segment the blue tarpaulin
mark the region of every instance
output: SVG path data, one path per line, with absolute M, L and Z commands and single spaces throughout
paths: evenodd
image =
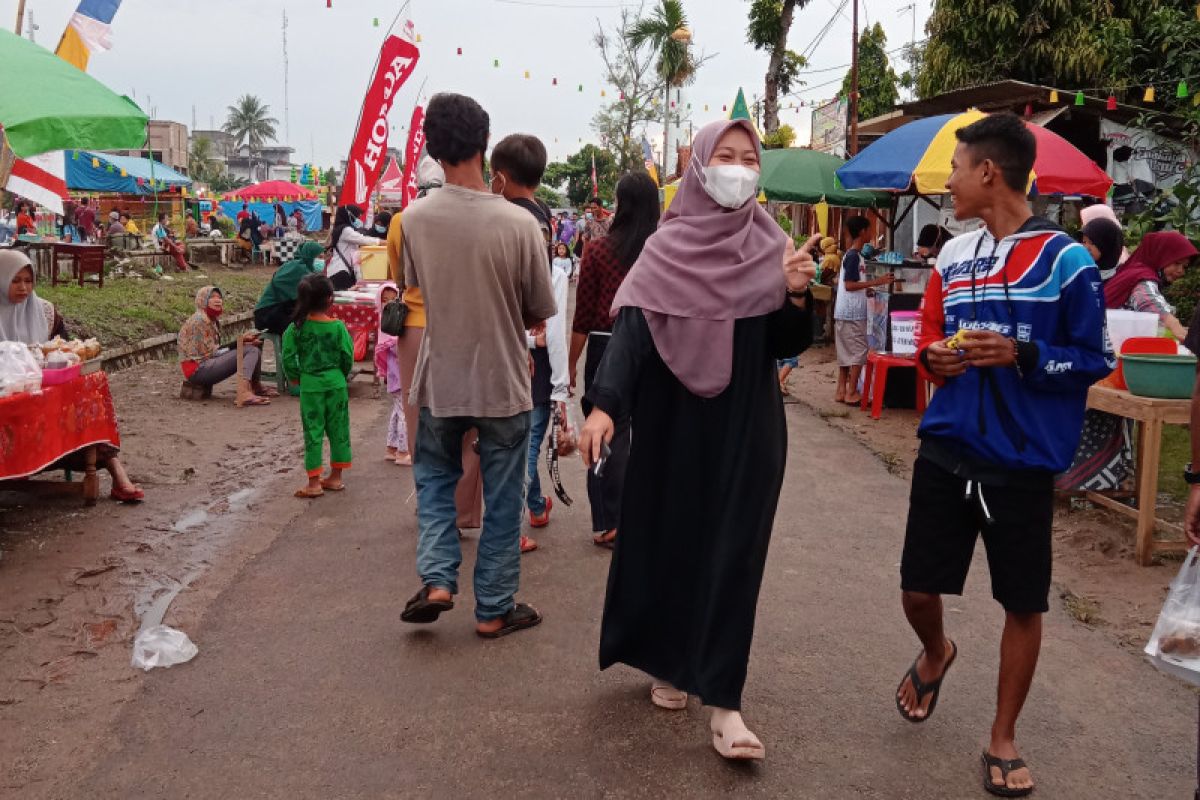
M 286 214 L 291 215 L 295 209 L 299 209 L 303 217 L 306 230 L 312 232 L 321 230 L 323 225 L 322 212 L 322 204 L 316 200 L 305 200 L 296 202 L 279 202 Z M 250 212 L 257 214 L 260 220 L 269 225 L 274 225 L 275 213 L 274 204 L 267 202 L 249 201 L 247 205 Z M 220 208 L 223 215 L 235 220 L 242 209 L 243 200 L 220 201 Z
M 68 189 L 80 191 L 115 193 L 134 195 L 147 195 L 163 191 L 175 186 L 190 187 L 192 183 L 191 179 L 155 161 L 144 158 L 121 156 L 97 152 L 68 150 L 64 152 L 66 169 L 65 176 Z

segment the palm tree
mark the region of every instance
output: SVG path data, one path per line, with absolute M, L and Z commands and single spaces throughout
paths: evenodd
M 235 145 L 238 149 L 244 143 L 249 145 L 251 160 L 251 172 L 253 173 L 253 151 L 262 147 L 267 141 L 275 139 L 278 120 L 268 116 L 269 106 L 262 103 L 260 99 L 251 95 L 243 95 L 234 106 L 228 106 L 228 117 L 222 129 L 235 137 Z
M 636 49 L 648 45 L 657 53 L 655 69 L 664 86 L 664 175 L 668 172 L 670 108 L 670 89 L 690 83 L 694 78 L 698 66 L 690 49 L 691 34 L 681 0 L 660 0 L 650 15 L 637 20 L 628 32 L 629 44 Z

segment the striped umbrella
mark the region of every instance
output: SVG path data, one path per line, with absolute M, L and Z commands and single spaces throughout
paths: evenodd
M 964 113 L 934 116 L 909 123 L 883 136 L 837 170 L 839 181 L 846 189 L 866 189 L 934 195 L 946 193 L 945 184 L 951 170 L 951 159 L 957 143 L 956 131 L 985 117 L 983 112 L 973 109 Z M 1113 181 L 1096 163 L 1060 136 L 1040 126 L 1025 122 L 1038 142 L 1031 191 L 1042 194 L 1106 196 Z

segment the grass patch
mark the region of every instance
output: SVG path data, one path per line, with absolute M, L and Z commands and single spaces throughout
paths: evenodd
M 1183 468 L 1191 459 L 1189 430 L 1188 426 L 1166 425 L 1163 429 L 1159 476 L 1159 492 L 1169 495 L 1179 503 L 1186 503 L 1189 492 L 1188 487 L 1182 476 Z
M 167 333 L 175 333 L 195 309 L 195 294 L 202 286 L 215 284 L 222 289 L 225 301 L 225 314 L 232 314 L 252 309 L 272 273 L 268 268 L 240 270 L 213 269 L 200 272 L 174 275 L 160 279 L 127 277 L 107 279 L 102 290 L 92 283 L 79 288 L 78 284 L 53 287 L 43 284 L 37 287 L 38 295 L 54 304 L 65 319 L 68 335 L 80 338 L 97 338 L 106 348 L 111 349 Z
M 1063 590 L 1060 595 L 1067 613 L 1075 620 L 1085 625 L 1094 626 L 1103 622 L 1099 614 L 1099 605 L 1091 599 L 1079 596 L 1068 590 Z

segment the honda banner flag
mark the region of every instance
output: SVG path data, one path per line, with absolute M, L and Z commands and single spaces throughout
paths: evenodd
M 412 22 L 405 22 L 402 36 L 390 35 L 384 41 L 375 74 L 366 95 L 357 130 L 349 156 L 339 201 L 341 205 L 353 204 L 365 207 L 384 164 L 388 142 L 389 130 L 388 117 L 397 94 L 415 69 L 419 58 L 419 51 L 414 40 Z
M 402 202 L 402 208 L 406 208 L 408 204 L 418 196 L 418 165 L 425 147 L 425 135 L 423 130 L 424 114 L 423 108 L 419 105 L 414 108 L 409 127 L 409 132 L 405 155 L 402 188 L 403 193 Z

